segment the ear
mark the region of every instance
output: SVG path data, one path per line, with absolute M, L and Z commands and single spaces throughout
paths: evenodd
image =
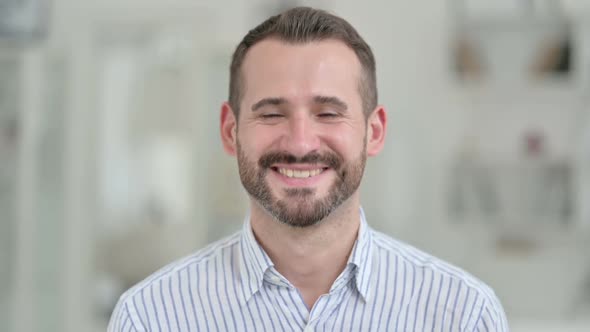
M 237 120 L 231 107 L 228 102 L 224 102 L 221 107 L 220 122 L 220 132 L 223 145 L 225 152 L 232 156 L 236 156 L 237 152 L 236 141 L 237 143 Z
M 374 156 L 380 153 L 383 147 L 385 142 L 385 138 L 387 121 L 387 115 L 385 110 L 383 106 L 379 105 L 369 116 L 367 123 L 367 154 L 370 156 Z

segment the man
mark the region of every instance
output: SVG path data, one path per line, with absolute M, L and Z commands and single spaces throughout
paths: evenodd
M 248 33 L 235 50 L 231 64 L 229 101 L 221 109 L 221 135 L 225 151 L 237 158 L 241 180 L 250 197 L 250 213 L 241 232 L 213 244 L 191 256 L 167 266 L 125 293 L 113 313 L 108 331 L 509 331 L 503 310 L 492 290 L 467 273 L 371 229 L 360 207 L 359 188 L 367 157 L 378 154 L 383 147 L 386 130 L 386 111 L 377 101 L 374 57 L 368 45 L 346 21 L 323 11 L 306 8 L 294 8 L 267 20 Z

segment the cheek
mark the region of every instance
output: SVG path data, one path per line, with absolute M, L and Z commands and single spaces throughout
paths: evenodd
M 277 140 L 279 136 L 275 133 L 278 130 L 270 130 L 267 128 L 249 128 L 243 129 L 238 133 L 238 139 L 240 143 L 242 150 L 247 153 L 247 156 L 258 157 L 271 147 Z
M 365 131 L 361 128 L 353 128 L 347 125 L 339 128 L 333 128 L 325 133 L 323 140 L 327 143 L 328 147 L 337 152 L 344 155 L 349 154 L 357 153 L 357 151 L 363 148 Z

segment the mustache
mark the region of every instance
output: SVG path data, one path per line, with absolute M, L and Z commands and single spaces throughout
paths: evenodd
M 321 154 L 317 152 L 311 152 L 301 157 L 298 157 L 292 154 L 285 152 L 270 152 L 265 154 L 260 158 L 258 163 L 261 168 L 264 169 L 270 168 L 274 163 L 295 164 L 299 163 L 314 164 L 323 164 L 333 169 L 338 169 L 342 163 L 342 159 L 336 154 L 332 152 L 326 152 Z

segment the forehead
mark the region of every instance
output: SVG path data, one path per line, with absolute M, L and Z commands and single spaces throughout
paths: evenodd
M 341 41 L 331 39 L 306 43 L 290 43 L 276 39 L 266 39 L 254 45 L 248 52 L 244 60 L 242 68 L 244 93 L 243 103 L 252 99 L 270 97 L 299 98 L 308 97 L 315 95 L 325 95 L 338 96 L 351 102 L 355 102 L 360 98 L 358 89 L 361 72 L 361 65 L 354 51 Z

